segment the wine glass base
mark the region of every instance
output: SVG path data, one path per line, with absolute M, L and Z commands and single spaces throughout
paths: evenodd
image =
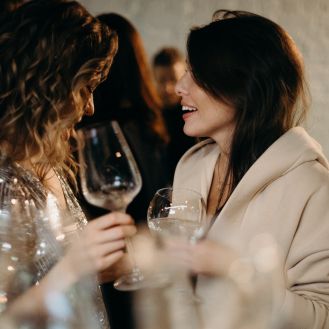
M 115 281 L 113 285 L 116 290 L 123 291 L 132 291 L 140 289 L 151 288 L 158 288 L 166 286 L 170 283 L 169 277 L 162 273 L 158 274 L 154 274 L 145 278 L 141 273 L 131 273 L 121 277 Z

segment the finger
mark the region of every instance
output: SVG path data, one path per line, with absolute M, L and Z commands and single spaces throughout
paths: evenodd
M 164 242 L 164 247 L 170 251 L 170 252 L 181 251 L 189 252 L 191 249 L 191 245 L 188 243 L 184 241 L 177 239 L 165 239 Z
M 95 270 L 99 271 L 103 270 L 108 267 L 107 266 L 106 259 L 111 255 L 120 252 L 124 253 L 125 243 L 124 239 L 123 240 L 117 241 L 102 245 L 89 251 L 89 259 L 94 263 L 95 269 Z
M 189 255 L 185 253 L 171 253 L 166 256 L 170 256 L 167 259 L 167 263 L 169 267 L 192 270 L 193 266 L 193 262 L 190 256 L 191 255 Z
M 166 256 L 173 260 L 177 263 L 177 262 L 192 263 L 193 257 L 193 255 L 188 251 L 179 249 L 173 250 L 175 249 L 171 249 L 167 251 L 167 255 Z
M 136 234 L 137 230 L 135 226 L 133 225 L 120 225 L 122 226 L 117 226 L 109 228 L 105 230 L 98 232 L 97 235 L 96 239 L 97 243 L 106 243 L 110 241 L 113 241 L 130 237 Z
M 125 238 L 129 238 L 133 236 L 137 233 L 137 229 L 136 226 L 132 225 L 124 225 L 126 226 L 122 226 L 122 228 L 124 235 Z
M 121 250 L 120 250 L 113 253 L 112 253 L 104 258 L 103 262 L 103 266 L 102 270 L 106 270 L 104 269 L 108 268 L 118 261 L 124 256 L 124 252 Z
M 93 228 L 102 230 L 113 226 L 122 225 L 129 225 L 134 224 L 132 217 L 124 213 L 114 212 L 102 216 L 95 219 L 89 223 Z

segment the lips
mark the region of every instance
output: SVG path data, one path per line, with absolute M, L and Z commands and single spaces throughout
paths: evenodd
M 184 105 L 182 105 L 182 109 L 183 113 L 182 117 L 185 122 L 188 118 L 189 117 L 193 115 L 193 113 L 197 111 L 197 108 L 195 107 Z
M 189 106 L 183 105 L 182 107 L 182 111 L 185 112 L 193 112 L 197 111 L 197 108 Z

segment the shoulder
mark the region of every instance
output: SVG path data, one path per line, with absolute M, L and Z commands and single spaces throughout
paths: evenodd
M 211 139 L 206 139 L 196 144 L 186 151 L 180 160 L 177 166 L 178 167 L 196 163 L 196 161 L 203 159 L 207 159 L 208 157 L 213 155 L 215 153 L 219 154 L 219 148 L 217 144 Z
M 1 190 L 2 194 L 6 189 L 7 193 L 11 188 L 17 187 L 15 188 L 21 188 L 22 184 L 23 176 L 19 166 L 18 166 L 13 162 L 9 159 L 5 157 L 1 157 L 0 160 L 0 183 L 2 187 Z
M 328 190 L 328 199 L 329 197 L 329 171 L 327 167 L 323 166 L 323 164 L 316 159 L 304 162 L 292 169 L 286 172 L 279 180 L 284 181 L 288 191 L 292 189 L 296 192 L 307 191 L 311 194 L 321 190 Z
M 211 179 L 212 173 L 213 168 L 220 152 L 219 145 L 210 139 L 207 139 L 197 144 L 188 150 L 182 157 L 178 163 L 175 171 L 174 180 L 174 185 L 181 186 L 189 187 L 197 190 Z
M 0 160 L 0 200 L 9 204 L 11 199 L 15 199 L 17 203 L 20 202 L 25 203 L 25 200 L 33 200 L 35 206 L 39 208 L 43 208 L 46 201 L 47 195 L 47 191 L 39 180 L 29 171 L 7 158 L 1 157 Z

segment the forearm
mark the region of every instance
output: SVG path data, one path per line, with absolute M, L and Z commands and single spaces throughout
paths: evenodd
M 47 301 L 55 294 L 65 293 L 68 288 L 78 281 L 73 273 L 69 268 L 67 259 L 65 257 L 60 261 L 58 262 L 38 284 L 29 289 L 10 303 L 8 308 L 4 313 L 11 318 L 18 319 L 30 318 L 34 319 L 35 317 L 42 318 L 47 316 Z
M 99 284 L 100 283 L 101 284 L 114 281 L 121 276 L 126 273 L 130 273 L 132 269 L 132 265 L 130 257 L 127 253 L 114 265 L 103 271 L 99 272 L 97 276 Z
M 278 328 L 283 329 L 320 329 L 329 327 L 329 305 L 324 302 L 309 297 L 308 298 L 306 294 L 300 295 L 295 292 L 290 291 L 286 289 L 286 292 L 282 306 L 279 309 L 276 316 L 280 319 Z
M 55 265 L 39 283 L 39 284 L 31 288 L 12 301 L 5 313 L 15 318 L 22 316 L 31 316 L 42 313 L 46 314 L 47 310 L 46 303 L 48 298 L 52 298 L 53 294 L 64 293 L 73 285 L 85 277 L 91 275 L 95 275 L 109 269 L 123 257 L 125 245 L 125 238 L 135 234 L 136 229 L 132 224 L 132 219 L 128 216 L 124 214 L 112 213 L 112 214 L 104 216 L 87 225 L 80 237 L 74 241 L 60 261 Z

